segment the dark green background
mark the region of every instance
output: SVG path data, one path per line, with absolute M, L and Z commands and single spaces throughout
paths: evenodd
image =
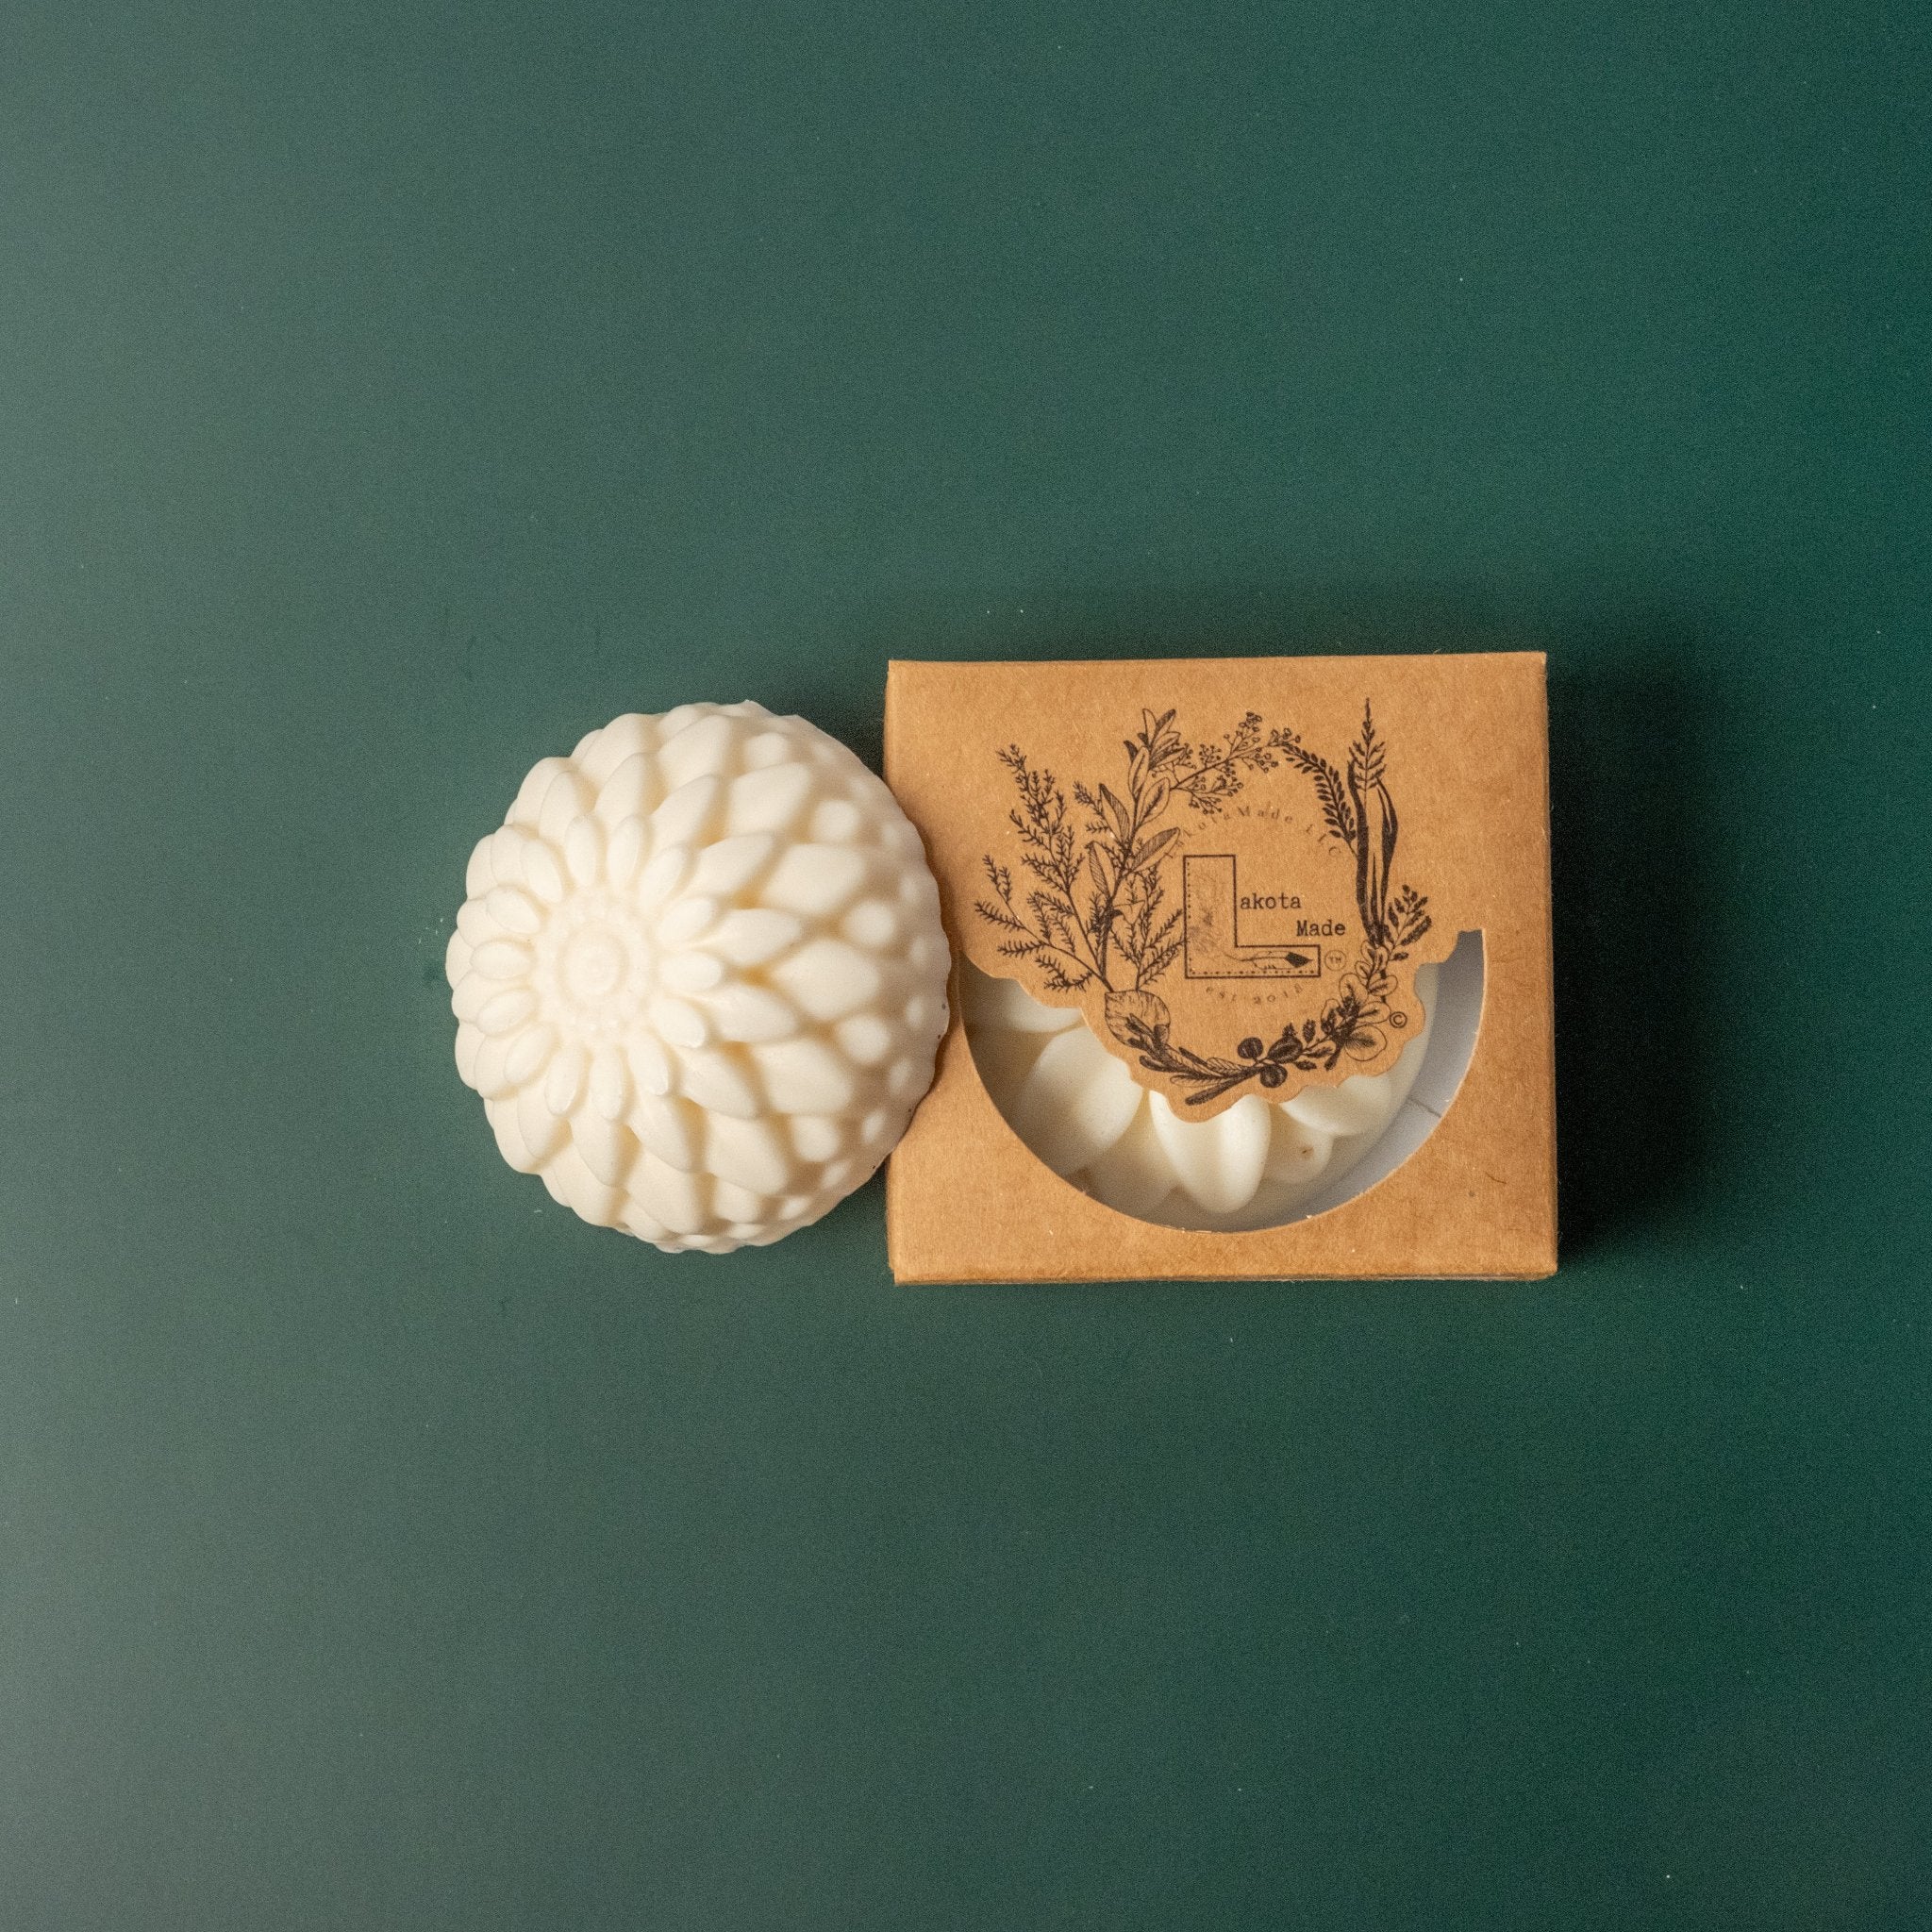
M 1926 1314 L 1927 456 L 1927 33 L 1910 7 L 1510 5 L 16 5 L 0 17 L 0 1912 L 8 1928 L 963 1928 L 1919 1927 L 1932 1922 L 1932 1393 Z M 678 1260 L 577 1224 L 502 1166 L 454 1066 L 441 959 L 468 851 L 532 761 L 619 710 L 751 693 L 877 750 L 886 657 L 1364 648 L 1542 643 L 1555 689 L 1567 1260 L 1550 1285 L 893 1290 L 875 1187 L 775 1251 Z

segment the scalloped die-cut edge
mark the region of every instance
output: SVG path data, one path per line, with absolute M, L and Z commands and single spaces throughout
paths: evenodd
M 1079 1010 L 1093 1033 L 1140 1085 L 1204 1122 L 1257 1090 L 1270 1100 L 1394 1070 L 1405 1048 L 1401 1030 L 1413 1022 L 1416 973 L 1449 958 L 1456 926 L 1438 924 L 1429 894 L 1394 871 L 1402 827 L 1391 791 L 1392 746 L 1374 722 L 1373 691 L 1363 695 L 1354 738 L 1331 759 L 1292 726 L 1249 708 L 1223 733 L 1202 741 L 1177 708 L 1141 710 L 1138 732 L 1121 740 L 1125 770 L 1078 776 L 1060 756 L 1034 759 L 1016 741 L 995 753 L 1008 789 L 991 793 L 1006 822 L 981 860 L 980 890 L 958 913 L 958 944 L 984 973 L 1015 980 L 1042 1004 Z M 1354 931 L 1338 945 L 1331 916 L 1310 939 L 1241 945 L 1233 858 L 1214 852 L 1216 824 L 1264 820 L 1291 830 L 1291 861 L 1349 874 L 1350 899 L 1324 898 Z M 1284 1024 L 1277 1006 L 1293 977 L 1255 973 L 1250 984 L 1266 990 L 1210 1021 L 1176 977 L 1239 986 L 1257 955 L 1310 962 L 1316 992 L 1295 1000 Z M 1197 913 L 1193 869 L 1227 858 L 1225 932 Z M 1228 955 L 1193 971 L 1196 943 Z M 1169 1006 L 1175 996 L 1197 1010 L 1177 1016 Z
M 1484 936 L 1480 930 L 1461 932 L 1447 958 L 1439 963 L 1430 1040 L 1415 1082 L 1386 1129 L 1332 1188 L 1322 1187 L 1281 1226 L 1316 1219 L 1371 1192 L 1405 1166 L 1443 1124 L 1459 1095 L 1478 1045 L 1487 1000 Z

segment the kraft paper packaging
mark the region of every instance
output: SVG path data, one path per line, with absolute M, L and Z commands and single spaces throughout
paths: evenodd
M 885 776 L 926 844 L 954 955 L 1054 1006 L 1071 1008 L 1140 1082 L 1189 1120 L 1208 1120 L 1250 1093 L 1272 1101 L 1391 1069 L 1423 1017 L 1414 976 L 1476 934 L 1482 956 L 1481 1015 L 1465 1074 L 1426 1139 L 1385 1177 L 1343 1204 L 1283 1225 L 1230 1234 L 1160 1226 L 1113 1210 L 1054 1173 L 1017 1138 L 987 1095 L 955 1005 L 935 1083 L 888 1168 L 888 1248 L 900 1282 L 1258 1277 L 1538 1277 L 1556 1268 L 1555 1124 L 1544 659 L 1537 653 L 1446 656 L 1002 663 L 894 662 L 887 685 Z

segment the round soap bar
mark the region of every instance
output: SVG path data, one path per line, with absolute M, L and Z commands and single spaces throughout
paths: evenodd
M 928 1086 L 946 1015 L 948 951 L 921 841 L 884 784 L 845 747 L 808 723 L 745 703 L 622 717 L 529 772 L 503 824 L 476 845 L 447 959 L 460 1076 L 480 1094 L 505 1160 L 542 1178 L 553 1196 L 592 1224 L 620 1227 L 666 1250 L 723 1251 L 770 1242 L 821 1216 L 876 1170 Z
M 1415 981 L 1425 1019 L 1392 1068 L 1378 1075 L 1352 1075 L 1334 1088 L 1307 1088 L 1281 1104 L 1250 1092 L 1208 1121 L 1190 1119 L 1134 1080 L 1125 1064 L 1089 1031 L 1078 1009 L 1046 1007 L 1018 985 L 961 962 L 961 990 L 966 1028 L 975 1063 L 996 1108 L 1024 1142 L 1053 1171 L 1108 1206 L 1138 1219 L 1188 1229 L 1252 1230 L 1291 1221 L 1320 1186 L 1326 1191 L 1374 1146 L 1410 1093 L 1426 1053 L 1438 969 L 1424 964 Z

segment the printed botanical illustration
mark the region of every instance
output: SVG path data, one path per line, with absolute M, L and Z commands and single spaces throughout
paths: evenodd
M 991 895 L 975 902 L 977 914 L 999 931 L 1002 955 L 1035 966 L 1049 992 L 1104 990 L 1107 1027 L 1145 1067 L 1188 1086 L 1187 1104 L 1204 1106 L 1252 1079 L 1267 1090 L 1282 1087 L 1291 1072 L 1332 1072 L 1343 1059 L 1373 1060 L 1407 1016 L 1392 1011 L 1395 971 L 1432 926 L 1425 898 L 1410 886 L 1391 886 L 1399 825 L 1388 781 L 1388 750 L 1365 704 L 1361 728 L 1339 768 L 1286 726 L 1267 728 L 1258 713 L 1247 712 L 1224 737 L 1191 745 L 1175 726 L 1176 712 L 1143 711 L 1141 731 L 1122 742 L 1126 760 L 1122 792 L 1104 782 L 1074 781 L 1070 791 L 1014 744 L 999 754 L 1019 795 L 1008 815 L 1017 839 L 1019 872 L 988 854 L 983 862 Z M 1243 1038 L 1229 1057 L 1203 1056 L 1173 1039 L 1170 1008 L 1154 989 L 1181 954 L 1183 911 L 1168 900 L 1164 867 L 1184 824 L 1173 821 L 1176 808 L 1212 817 L 1255 775 L 1285 766 L 1308 777 L 1326 830 L 1353 857 L 1361 941 L 1357 958 L 1319 1015 L 1285 1027 L 1274 1041 Z
M 1074 783 L 1072 796 L 1086 819 L 1070 821 L 1066 794 L 1050 770 L 1034 768 L 1016 744 L 998 754 L 1014 779 L 1021 803 L 1008 813 L 1020 841 L 1023 881 L 989 855 L 983 862 L 996 903 L 981 900 L 976 910 L 1007 935 L 998 948 L 1007 957 L 1030 958 L 1052 991 L 1077 991 L 1097 980 L 1112 992 L 1132 992 L 1158 979 L 1179 954 L 1181 913 L 1167 904 L 1162 858 L 1180 833 L 1178 825 L 1158 825 L 1175 803 L 1212 815 L 1242 790 L 1245 773 L 1273 771 L 1291 741 L 1282 733 L 1264 734 L 1258 714 L 1246 713 L 1225 739 L 1191 747 L 1174 727 L 1174 710 L 1158 716 L 1143 711 L 1141 732 L 1123 742 L 1127 763 L 1123 798 L 1107 784 Z

